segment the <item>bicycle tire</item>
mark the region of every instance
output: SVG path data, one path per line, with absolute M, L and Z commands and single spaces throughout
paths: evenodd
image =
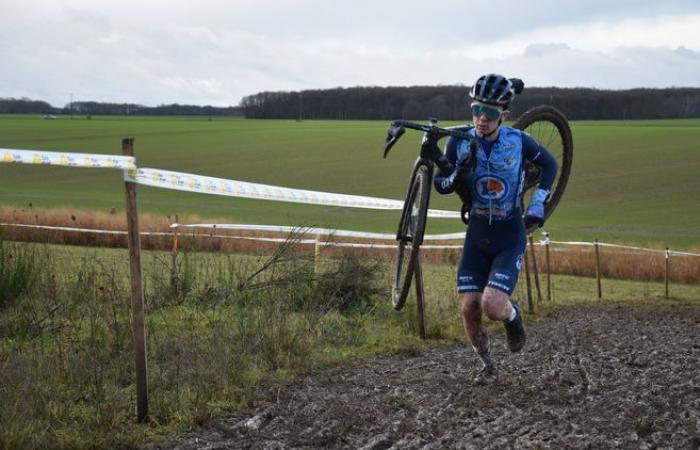
M 392 288 L 392 305 L 397 310 L 401 310 L 404 306 L 410 290 L 419 256 L 419 250 L 423 239 L 426 223 L 429 198 L 432 168 L 425 164 L 418 164 L 411 179 L 406 197 L 397 235 L 398 244 L 395 263 L 394 282 Z
M 549 218 L 561 200 L 567 185 L 571 170 L 573 158 L 573 140 L 571 130 L 567 119 L 562 113 L 552 106 L 548 105 L 542 105 L 530 109 L 521 115 L 512 127 L 525 131 L 552 153 L 558 164 L 557 174 L 553 183 L 549 199 L 545 205 L 545 221 Z M 534 192 L 534 188 L 539 182 L 539 169 L 532 163 L 526 161 L 525 174 L 525 182 L 523 187 L 522 202 L 523 208 L 526 208 Z M 526 230 L 531 233 L 538 225 L 533 225 Z

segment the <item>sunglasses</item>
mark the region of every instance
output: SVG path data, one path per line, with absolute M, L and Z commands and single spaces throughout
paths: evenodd
M 498 119 L 502 113 L 502 111 L 494 107 L 489 106 L 477 103 L 473 103 L 471 106 L 471 111 L 473 116 L 477 117 L 484 113 L 487 119 L 492 121 Z

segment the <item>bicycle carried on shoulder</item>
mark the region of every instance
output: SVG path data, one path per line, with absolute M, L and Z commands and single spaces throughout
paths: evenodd
M 424 236 L 435 162 L 419 155 L 413 166 L 396 236 L 398 243 L 392 289 L 392 303 L 395 309 L 400 310 L 405 304 L 419 261 L 420 248 Z M 557 161 L 559 166 L 549 199 L 545 205 L 545 220 L 549 217 L 561 200 L 570 174 L 573 156 L 573 141 L 567 118 L 552 106 L 542 105 L 528 110 L 518 118 L 513 127 L 526 131 L 537 141 L 551 152 Z M 463 129 L 442 128 L 437 126 L 437 120 L 431 118 L 430 125 L 401 120 L 390 122 L 384 146 L 384 159 L 407 128 L 424 132 L 421 150 L 427 146 L 436 145 L 439 140 L 448 136 L 469 141 L 473 155 L 477 147 L 476 139 Z M 535 188 L 539 183 L 541 172 L 538 167 L 526 160 L 522 199 L 523 206 L 529 204 Z M 462 198 L 461 218 L 467 225 L 470 205 L 469 199 Z M 531 233 L 535 226 L 526 230 Z

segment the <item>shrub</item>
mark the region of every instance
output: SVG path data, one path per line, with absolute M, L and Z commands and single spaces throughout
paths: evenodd
M 366 311 L 373 308 L 377 296 L 382 295 L 386 296 L 386 289 L 380 284 L 384 269 L 381 260 L 363 257 L 353 252 L 346 252 L 341 257 L 340 261 L 329 270 L 321 273 L 318 277 L 314 294 L 314 304 L 323 312 L 334 310 L 342 312 L 359 311 Z
M 40 264 L 35 250 L 23 244 L 10 243 L 0 240 L 0 309 L 7 307 L 14 302 L 17 298 L 31 290 L 38 276 L 40 268 Z

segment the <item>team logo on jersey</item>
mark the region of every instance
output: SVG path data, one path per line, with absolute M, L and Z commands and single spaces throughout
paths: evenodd
M 486 200 L 497 200 L 502 198 L 508 194 L 508 186 L 504 179 L 494 176 L 485 176 L 480 178 L 476 182 L 476 192 L 479 197 Z

